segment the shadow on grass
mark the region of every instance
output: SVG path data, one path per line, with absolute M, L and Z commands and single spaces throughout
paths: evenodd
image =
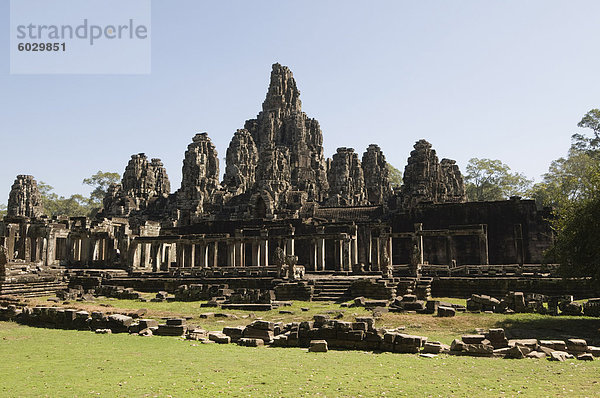
M 600 318 L 558 316 L 558 317 L 523 318 L 507 319 L 497 322 L 495 327 L 504 328 L 508 339 L 514 339 L 533 338 L 540 339 L 553 339 L 562 340 L 570 338 L 582 338 L 587 340 L 588 344 L 593 345 L 600 345 Z

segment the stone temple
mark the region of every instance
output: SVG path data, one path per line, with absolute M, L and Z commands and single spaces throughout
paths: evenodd
M 268 90 L 260 112 L 235 132 L 225 153 L 225 165 L 219 164 L 219 155 L 207 132 L 195 134 L 183 155 L 182 180 L 173 190 L 163 163 L 142 153 L 131 155 L 120 184 L 111 186 L 103 202 L 103 208 L 95 218 L 49 218 L 43 215 L 42 199 L 33 176 L 18 175 L 11 189 L 7 215 L 0 224 L 0 244 L 5 250 L 7 260 L 0 270 L 0 294 L 23 292 L 30 294 L 50 292 L 75 279 L 82 285 L 112 280 L 131 287 L 172 289 L 186 279 L 198 283 L 224 281 L 242 288 L 291 283 L 281 278 L 284 267 L 292 267 L 288 279 L 361 275 L 394 284 L 403 278 L 448 278 L 490 274 L 492 268 L 515 276 L 543 263 L 542 252 L 552 244 L 553 235 L 547 222 L 548 210 L 539 211 L 533 201 L 516 198 L 492 202 L 467 202 L 463 177 L 454 160 L 440 158 L 427 140 L 416 141 L 404 169 L 403 186 L 391 188 L 385 154 L 377 144 L 371 144 L 362 152 L 342 146 L 329 159 L 323 152 L 323 133 L 318 122 L 302 112 L 299 90 L 291 70 L 276 63 L 272 68 Z

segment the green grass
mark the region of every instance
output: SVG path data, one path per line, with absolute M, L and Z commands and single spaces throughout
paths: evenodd
M 308 396 L 465 396 L 474 397 L 527 395 L 532 396 L 598 396 L 599 390 L 600 361 L 559 363 L 542 360 L 517 360 L 440 356 L 432 359 L 420 358 L 415 355 L 383 353 L 379 354 L 350 351 L 333 351 L 323 354 L 314 354 L 298 348 L 244 348 L 233 345 L 204 345 L 169 337 L 146 338 L 126 335 L 101 335 L 85 332 L 32 328 L 0 321 L 0 375 L 0 395 L 10 397 L 49 396 L 121 396 L 125 397 L 158 396 L 228 396 L 283 396 L 287 397 Z

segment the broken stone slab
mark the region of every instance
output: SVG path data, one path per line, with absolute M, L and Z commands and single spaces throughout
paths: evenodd
M 569 339 L 566 341 L 567 351 L 569 352 L 580 353 L 587 352 L 587 344 L 586 340 L 582 339 Z
M 218 331 L 213 331 L 208 333 L 208 336 L 209 340 L 216 342 L 214 343 L 225 344 L 229 344 L 231 341 L 230 337 Z
M 227 327 L 223 328 L 223 334 L 229 336 L 232 342 L 237 342 L 241 337 L 242 339 L 245 327 L 241 326 L 237 326 L 239 327 Z
M 505 358 L 510 359 L 521 359 L 525 358 L 525 356 L 531 352 L 527 347 L 516 345 L 513 346 L 508 348 L 507 352 L 506 350 Z
M 567 347 L 565 341 L 559 340 L 540 340 L 538 344 L 542 347 L 546 347 L 556 351 L 566 351 Z
M 110 329 L 96 329 L 95 332 L 97 334 L 112 334 L 112 330 Z
M 487 344 L 465 344 L 462 352 L 467 355 L 474 356 L 493 356 L 494 352 L 492 346 Z
M 440 317 L 452 317 L 456 315 L 456 311 L 453 307 L 438 306 L 437 311 L 437 316 Z
M 419 357 L 429 358 L 433 358 L 437 357 L 437 355 L 433 353 L 420 353 Z
M 522 346 L 530 348 L 530 350 L 535 351 L 539 347 L 537 339 L 510 339 L 508 343 L 509 346 L 516 346 L 514 345 Z
M 147 329 L 154 328 L 158 328 L 158 321 L 153 319 L 140 319 L 139 322 L 140 329 Z
M 251 347 L 255 347 L 264 346 L 264 342 L 262 339 L 250 338 L 242 338 L 238 340 L 237 344 L 241 346 Z
M 186 339 L 191 340 L 199 341 L 207 338 L 207 331 L 203 329 L 199 328 L 194 328 L 192 329 L 188 329 L 187 333 L 186 334 Z
M 565 360 L 574 358 L 574 356 L 566 352 L 562 351 L 551 351 L 550 356 L 549 355 L 548 360 L 553 361 L 565 361 Z
M 166 325 L 171 326 L 181 326 L 185 325 L 185 319 L 181 318 L 170 318 L 166 320 Z
M 530 353 L 526 355 L 527 358 L 540 359 L 546 358 L 547 356 L 548 355 L 544 352 L 538 351 L 531 351 Z
M 450 351 L 450 346 L 436 341 L 429 341 L 425 343 L 421 352 L 427 354 L 435 354 L 446 353 Z
M 590 346 L 588 346 L 588 352 L 589 352 L 595 357 L 600 357 L 600 347 Z
M 119 314 L 113 314 L 108 316 L 108 326 L 113 332 L 118 333 L 124 333 L 129 331 L 129 328 L 133 322 L 133 318 L 125 315 Z
M 309 344 L 309 352 L 327 352 L 328 350 L 328 344 L 326 340 L 311 340 Z
M 486 341 L 486 339 L 485 335 L 479 334 L 475 335 L 463 335 L 462 337 L 462 341 L 466 344 L 482 344 L 485 339 Z
M 177 326 L 164 324 L 159 324 L 158 327 L 154 333 L 155 335 L 162 336 L 182 336 L 184 335 L 186 331 L 186 327 L 182 325 Z
M 462 352 L 464 349 L 466 345 L 462 340 L 458 339 L 454 339 L 450 347 L 450 351 L 455 352 Z
M 579 360 L 589 361 L 593 361 L 594 359 L 593 355 L 590 353 L 584 353 L 577 355 L 576 359 L 577 358 Z

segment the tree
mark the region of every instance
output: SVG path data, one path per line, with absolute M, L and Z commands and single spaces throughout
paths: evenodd
M 527 179 L 522 173 L 512 173 L 510 167 L 499 160 L 471 158 L 466 166 L 467 175 L 465 176 L 467 197 L 471 201 L 481 201 L 502 200 L 510 198 L 512 196 L 522 196 L 526 195 L 532 184 L 532 180 Z
M 588 137 L 580 133 L 572 134 L 572 146 L 570 148 L 581 152 L 586 152 L 594 157 L 599 157 L 600 153 L 600 109 L 593 109 L 586 113 L 577 126 L 581 128 L 586 128 L 591 129 L 593 134 L 592 137 Z
M 7 214 L 7 206 L 4 204 L 0 204 L 0 219 L 6 216 Z
M 572 203 L 561 212 L 561 216 L 553 223 L 558 229 L 558 235 L 554 246 L 548 253 L 549 258 L 560 264 L 560 271 L 565 277 L 590 276 L 600 281 L 600 196 L 595 197 Z
M 398 188 L 402 185 L 403 181 L 402 176 L 402 172 L 393 166 L 389 163 L 386 163 L 386 164 L 388 171 L 388 175 L 389 181 L 393 189 L 394 188 Z
M 80 216 L 87 216 L 91 213 L 90 199 L 78 194 L 71 195 L 68 199 L 53 192 L 54 188 L 40 180 L 38 184 L 38 189 L 42 197 L 42 202 L 45 214 L 51 217 L 56 216 L 67 216 L 71 217 Z
M 564 276 L 591 276 L 600 280 L 600 113 L 599 109 L 591 109 L 578 124 L 578 127 L 592 129 L 592 138 L 580 133 L 572 135 L 572 144 L 567 157 L 558 159 L 552 162 L 541 183 L 535 185 L 532 190 L 535 198 L 543 204 L 554 207 L 552 225 L 557 234 L 555 245 L 547 253 L 549 261 L 560 263 L 560 270 Z
M 118 173 L 97 171 L 98 172 L 90 177 L 83 180 L 83 184 L 85 184 L 94 187 L 94 189 L 90 195 L 90 200 L 100 205 L 107 192 L 110 185 L 119 182 L 121 177 Z

